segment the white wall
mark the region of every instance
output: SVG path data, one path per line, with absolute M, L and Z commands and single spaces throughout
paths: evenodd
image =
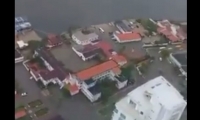
M 23 61 L 24 59 L 24 57 L 18 57 L 20 58 L 15 58 L 15 63 L 18 63 Z

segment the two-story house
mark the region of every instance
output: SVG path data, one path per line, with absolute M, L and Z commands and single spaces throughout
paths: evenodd
M 75 40 L 76 44 L 83 45 L 91 44 L 92 42 L 98 40 L 99 38 L 99 37 L 96 33 L 86 30 L 88 31 L 84 30 L 86 31 L 82 30 L 78 30 L 76 31 L 72 34 L 72 38 L 74 42 Z
M 99 55 L 99 51 L 102 50 L 98 47 L 90 44 L 86 45 L 74 45 L 72 46 L 72 50 L 80 57 L 82 57 L 80 58 L 84 61 L 94 58 L 98 53 Z
M 77 78 L 77 79 L 82 86 L 81 85 L 81 90 L 86 97 L 92 102 L 96 101 L 97 100 L 101 97 L 101 94 L 99 90 L 99 86 L 96 85 L 96 82 L 99 80 L 101 80 L 107 77 L 114 81 L 117 81 L 117 85 L 116 86 L 119 90 L 127 85 L 127 79 L 121 79 L 121 75 L 120 77 L 121 71 L 118 64 L 114 61 L 112 60 L 108 60 L 110 61 L 107 61 L 98 65 L 92 67 L 79 72 L 76 74 Z

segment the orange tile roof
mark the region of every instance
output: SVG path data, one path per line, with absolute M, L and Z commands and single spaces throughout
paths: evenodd
M 119 75 L 121 72 L 120 68 L 118 67 L 113 68 L 112 70 L 114 73 Z
M 23 108 L 22 110 L 15 112 L 15 119 L 17 119 L 25 116 L 26 114 L 25 110 Z
M 69 85 L 69 88 L 68 88 L 70 92 L 74 92 L 80 89 L 78 87 L 76 84 L 72 84 L 74 85 Z
M 112 58 L 114 61 L 118 63 L 119 62 L 126 62 L 127 61 L 125 57 L 121 55 L 113 55 Z
M 120 38 L 118 39 L 122 41 L 127 40 L 140 39 L 141 37 L 139 33 L 135 32 L 131 33 L 119 34 L 117 34 L 117 37 Z
M 107 61 L 103 63 L 92 67 L 79 72 L 76 74 L 79 79 L 82 80 L 86 80 L 94 76 L 102 73 L 118 66 L 118 64 L 112 60 L 108 61 Z

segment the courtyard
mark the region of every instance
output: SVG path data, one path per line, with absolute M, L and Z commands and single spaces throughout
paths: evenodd
M 63 64 L 66 69 L 72 71 L 72 72 L 76 72 L 80 71 L 84 69 L 86 69 L 95 65 L 99 63 L 99 61 L 93 60 L 92 59 L 87 61 L 84 61 L 79 57 L 78 56 L 72 49 L 70 45 L 67 45 L 63 44 L 62 46 L 55 48 L 52 49 L 51 52 L 55 57 L 55 58 Z

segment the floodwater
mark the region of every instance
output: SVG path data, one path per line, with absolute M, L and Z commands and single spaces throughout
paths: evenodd
M 15 15 L 17 16 L 21 15 L 24 16 L 28 16 L 29 20 L 33 24 L 34 28 L 40 29 L 49 32 L 60 33 L 58 32 L 65 31 L 71 25 L 85 26 L 95 24 L 109 22 L 115 20 L 130 18 L 145 18 L 162 19 L 166 18 L 167 19 L 182 21 L 186 21 L 187 15 L 187 0 L 15 0 Z

